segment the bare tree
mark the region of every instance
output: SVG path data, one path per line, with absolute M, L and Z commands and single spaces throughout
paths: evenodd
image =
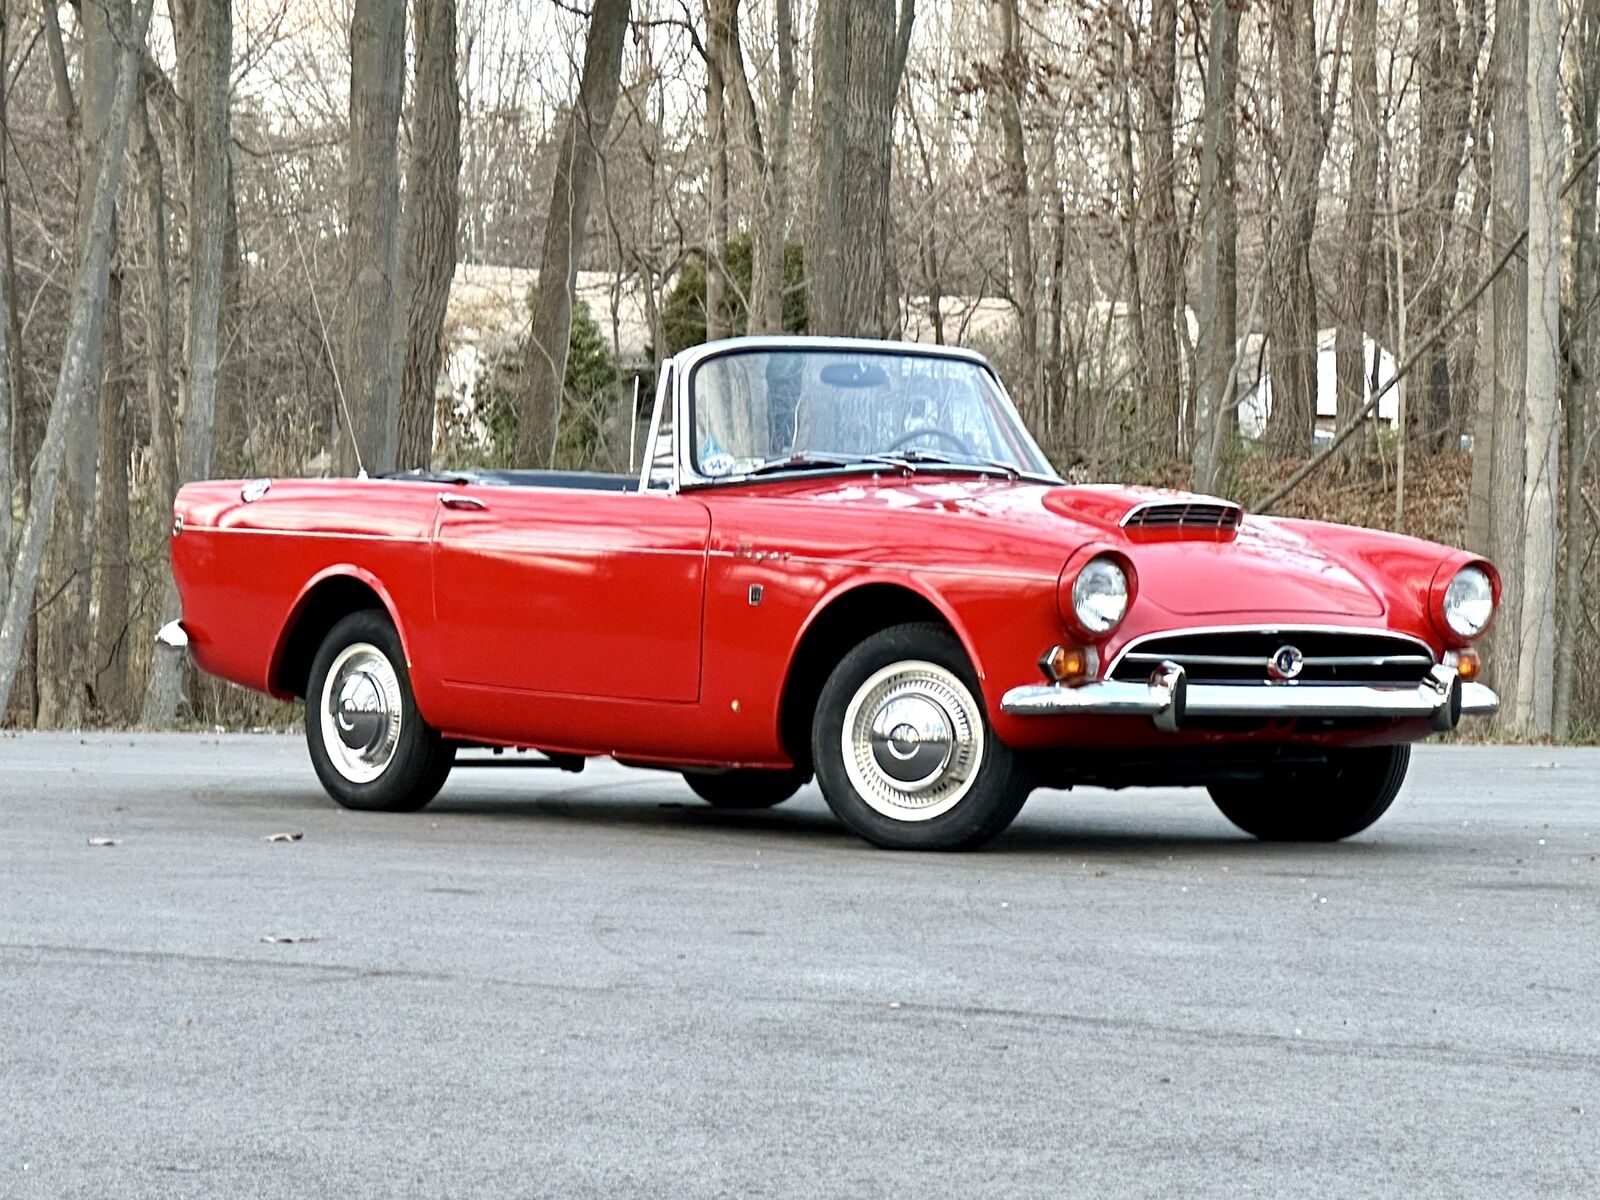
M 372 472 L 387 470 L 393 463 L 396 364 L 394 346 L 398 241 L 399 180 L 397 139 L 404 78 L 405 0 L 354 0 L 350 24 L 350 72 L 345 334 L 342 385 L 348 428 L 339 443 L 338 467 L 342 473 L 353 474 L 360 466 Z
M 1043 407 L 1043 382 L 1039 340 L 1039 315 L 1035 284 L 1037 266 L 1032 231 L 1032 203 L 1023 112 L 1030 66 L 1022 43 L 1018 0 L 1000 0 L 998 7 L 998 108 L 1002 136 L 1003 200 L 1007 234 L 1009 291 L 1017 320 L 1022 372 L 1018 393 L 1021 409 L 1031 419 L 1036 420 Z
M 813 51 L 812 149 L 814 180 L 807 266 L 810 329 L 819 334 L 886 336 L 897 324 L 891 309 L 889 282 L 889 204 L 894 107 L 914 21 L 914 0 L 903 0 L 897 19 L 894 0 L 819 0 L 814 19 Z
M 630 0 L 594 0 L 578 96 L 558 148 L 530 326 L 519 409 L 518 457 L 526 467 L 552 465 L 559 428 L 562 393 L 571 328 L 572 300 L 599 155 L 614 113 L 619 92 L 623 45 L 630 12 Z
M 99 411 L 99 463 L 95 509 L 95 569 L 92 581 L 92 628 L 89 650 L 93 701 L 100 713 L 119 721 L 127 719 L 129 676 L 128 632 L 130 621 L 130 577 L 131 537 L 129 475 L 131 444 L 127 395 L 127 366 L 122 328 L 123 314 L 122 263 L 114 261 L 108 275 L 103 338 L 103 375 Z
M 1153 435 L 1151 449 L 1163 459 L 1176 455 L 1180 440 L 1180 372 L 1176 332 L 1178 285 L 1181 271 L 1179 234 L 1174 196 L 1174 106 L 1176 87 L 1177 0 L 1153 0 L 1145 72 L 1142 136 L 1144 229 L 1145 233 L 1143 303 L 1145 322 L 1144 379 Z
M 1526 259 L 1515 254 L 1494 283 L 1489 321 L 1494 370 L 1479 384 L 1493 389 L 1493 444 L 1478 451 L 1491 454 L 1489 554 L 1511 585 L 1505 589 L 1492 635 L 1490 661 L 1506 715 L 1516 714 L 1521 636 L 1520 610 L 1524 531 L 1525 432 L 1529 279 Z M 1491 58 L 1493 109 L 1491 240 L 1497 250 L 1510 245 L 1527 229 L 1529 214 L 1529 123 L 1526 105 L 1529 17 L 1528 0 L 1499 0 Z
M 153 0 L 142 0 L 129 19 L 112 26 L 119 51 L 109 66 L 115 78 L 85 224 L 81 260 L 74 285 L 68 333 L 46 431 L 35 461 L 29 507 L 23 523 L 0 632 L 0 713 L 6 710 L 22 651 L 23 635 L 31 612 L 71 425 L 86 418 L 97 379 L 89 370 L 101 338 L 111 253 L 116 199 L 121 179 L 129 119 Z
M 1315 416 L 1317 343 L 1316 299 L 1310 257 L 1318 202 L 1317 181 L 1324 145 L 1313 0 L 1272 0 L 1271 15 L 1277 65 L 1278 126 L 1276 130 L 1278 172 L 1272 243 L 1274 257 L 1269 286 L 1268 327 L 1271 361 L 1272 407 L 1265 436 L 1267 447 L 1277 455 L 1299 455 L 1311 451 Z
M 1529 136 L 1529 217 L 1527 245 L 1526 405 L 1527 415 L 1524 512 L 1526 531 L 1522 568 L 1519 637 L 1521 648 L 1513 720 L 1524 733 L 1546 737 L 1552 730 L 1553 672 L 1555 658 L 1558 530 L 1557 490 L 1560 455 L 1559 400 L 1560 385 L 1561 191 L 1566 166 L 1560 93 L 1562 22 L 1559 0 L 1533 0 L 1529 6 L 1527 80 Z
M 1376 64 L 1377 0 L 1352 0 L 1350 12 L 1351 71 L 1351 150 L 1348 191 L 1340 257 L 1338 300 L 1343 312 L 1336 334 L 1336 423 L 1343 428 L 1364 405 L 1367 376 L 1364 347 L 1372 308 L 1371 276 L 1375 210 L 1378 196 L 1378 172 L 1380 115 Z M 1352 437 L 1340 454 L 1346 462 L 1355 457 L 1363 442 Z
M 84 650 L 84 632 L 91 627 L 92 585 L 96 545 L 96 471 L 100 453 L 99 437 L 102 422 L 92 414 L 71 427 L 55 515 L 42 569 L 46 599 L 36 616 L 38 630 L 37 723 L 51 728 L 81 724 L 93 682 Z M 73 244 L 80 255 L 86 238 L 98 161 L 105 147 L 115 83 L 114 66 L 117 56 L 112 22 L 128 17 L 126 1 L 87 6 L 80 14 L 82 70 L 81 95 L 75 98 L 65 78 L 58 81 L 60 105 L 78 136 L 76 225 Z M 98 383 L 102 376 L 102 345 L 91 345 L 88 375 Z M 113 211 L 111 258 L 116 257 L 117 219 Z
M 188 224 L 189 280 L 184 331 L 186 369 L 180 379 L 181 428 L 178 432 L 177 479 L 191 481 L 205 478 L 210 473 L 220 351 L 219 335 L 225 268 L 230 187 L 228 99 L 232 56 L 232 20 L 230 0 L 193 0 L 176 32 L 182 48 L 181 68 L 188 102 L 189 154 Z M 182 689 L 183 654 L 175 648 L 160 646 L 153 657 L 140 715 L 141 725 L 158 726 L 172 722 Z M 179 599 L 169 571 L 165 581 L 161 610 L 172 617 L 178 616 Z M 163 512 L 171 509 L 173 494 L 162 495 Z
M 1236 100 L 1238 85 L 1238 15 L 1231 0 L 1210 0 L 1208 59 L 1206 65 L 1201 179 L 1200 380 L 1194 451 L 1195 486 L 1202 491 L 1216 490 L 1221 463 L 1236 437 L 1237 417 L 1230 381 L 1234 379 L 1237 344 L 1237 295 Z
M 1407 224 L 1408 272 L 1414 283 L 1413 312 L 1415 327 L 1428 329 L 1437 324 L 1458 274 L 1455 214 L 1472 115 L 1472 95 L 1483 30 L 1482 0 L 1470 0 L 1466 7 L 1470 18 L 1464 25 L 1458 15 L 1457 0 L 1421 0 L 1418 10 L 1418 119 L 1415 175 L 1417 194 Z M 1448 344 L 1442 341 L 1430 349 L 1408 403 L 1410 436 L 1435 454 L 1446 447 L 1457 424 L 1453 409 Z
M 707 220 L 705 279 L 706 284 L 705 323 L 707 341 L 723 338 L 729 334 L 728 308 L 730 283 L 727 266 L 730 231 L 730 167 L 726 70 L 732 59 L 731 46 L 736 44 L 738 0 L 706 0 L 704 7 L 707 27 L 706 80 Z
M 396 467 L 404 469 L 431 466 L 434 441 L 435 396 L 442 357 L 446 310 L 457 258 L 460 193 L 460 98 L 457 77 L 457 25 L 455 0 L 414 0 L 415 79 L 410 164 L 407 177 L 405 278 L 410 282 L 406 338 L 398 408 Z
M 13 309 L 13 292 L 8 254 L 0 254 L 0 597 L 9 594 L 10 566 L 14 518 L 13 454 L 14 410 L 18 405 L 11 383 L 10 315 Z M 11 67 L 10 20 L 9 6 L 0 5 L 0 130 L 7 129 L 7 100 Z M 0 199 L 9 211 L 9 174 L 6 149 L 0 146 Z M 5 717 L 5 706 L 0 704 L 0 721 Z
M 748 307 L 747 332 L 782 333 L 785 249 L 790 205 L 790 157 L 794 101 L 798 79 L 795 63 L 793 14 L 790 0 L 774 0 L 774 26 L 776 77 L 773 101 L 764 126 L 755 103 L 741 47 L 737 0 L 715 0 L 727 31 L 720 40 L 712 39 L 713 55 L 720 53 L 719 73 L 728 105 L 738 126 L 747 172 L 757 194 L 752 220 L 752 276 Z
M 1565 513 L 1566 548 L 1561 572 L 1561 635 L 1557 645 L 1552 721 L 1555 738 L 1565 739 L 1570 731 L 1584 620 L 1583 572 L 1586 555 L 1595 542 L 1583 498 L 1592 437 L 1589 428 L 1597 390 L 1596 372 L 1600 369 L 1600 235 L 1597 225 L 1596 195 L 1600 185 L 1600 159 L 1594 156 L 1600 141 L 1600 0 L 1583 0 L 1574 30 L 1577 84 L 1574 117 L 1576 139 L 1574 151 L 1579 160 L 1572 213 L 1570 358 L 1573 366 L 1566 397 L 1567 483 Z

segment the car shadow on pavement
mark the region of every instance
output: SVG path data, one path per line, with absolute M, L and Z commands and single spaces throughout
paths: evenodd
M 791 839 L 795 844 L 828 842 L 835 848 L 877 852 L 852 833 L 818 803 L 785 804 L 771 809 L 745 811 L 717 809 L 691 798 L 659 800 L 626 796 L 627 790 L 613 785 L 565 789 L 534 795 L 522 790 L 443 795 L 426 811 L 436 818 L 445 816 L 520 823 L 554 821 L 567 825 L 723 837 L 759 836 L 763 842 Z M 1159 830 L 1141 823 L 1137 805 L 1129 804 L 1126 827 L 1110 828 L 1103 809 L 1075 821 L 1070 808 L 1022 819 L 979 853 L 987 857 L 1133 856 L 1224 857 L 1252 861 L 1303 859 L 1336 849 L 1326 844 L 1269 843 L 1219 828 L 1216 822 L 1197 812 L 1191 828 L 1177 829 L 1170 812 L 1161 814 Z M 1369 835 L 1336 845 L 1337 854 L 1352 861 L 1414 852 L 1418 847 Z

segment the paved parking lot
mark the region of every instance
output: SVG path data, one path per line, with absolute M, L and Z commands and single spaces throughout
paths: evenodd
M 992 850 L 965 856 L 898 855 L 870 849 L 837 827 L 814 788 L 772 812 L 727 815 L 702 806 L 676 777 L 595 764 L 577 777 L 544 771 L 459 771 L 436 804 L 416 816 L 345 814 L 325 800 L 294 737 L 0 736 L 0 1197 L 431 1196 L 1585 1196 L 1600 1195 L 1600 751 L 1428 747 L 1389 817 L 1350 844 L 1309 848 L 1258 845 L 1234 833 L 1199 791 L 1040 793 Z

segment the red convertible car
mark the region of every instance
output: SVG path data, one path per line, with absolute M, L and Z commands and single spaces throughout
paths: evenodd
M 170 544 L 184 612 L 163 636 L 188 647 L 203 670 L 286 699 L 302 697 L 312 763 L 333 799 L 352 809 L 417 810 L 438 793 L 462 749 L 532 750 L 570 770 L 594 756 L 679 772 L 713 806 L 765 808 L 788 798 L 814 775 L 837 817 L 873 844 L 899 848 L 975 848 L 1005 830 L 1035 786 L 1201 785 L 1240 828 L 1261 838 L 1333 840 L 1362 831 L 1386 810 L 1403 783 L 1411 743 L 1498 707 L 1471 644 L 1490 623 L 1501 585 L 1490 563 L 1460 550 L 1372 530 L 1248 515 L 1224 499 L 1112 485 L 1068 485 L 1051 470 L 984 357 L 965 350 L 851 339 L 745 338 L 694 347 L 665 364 L 638 475 L 479 470 L 351 479 L 208 482 L 185 487 L 177 499 Z

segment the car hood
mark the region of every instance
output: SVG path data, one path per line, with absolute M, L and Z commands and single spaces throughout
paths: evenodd
M 1315 525 L 1246 516 L 1236 529 L 1128 528 L 1121 523 L 1132 510 L 1151 503 L 1220 503 L 1213 498 L 1160 489 L 1113 485 L 1040 486 L 999 480 L 922 476 L 905 479 L 890 478 L 813 480 L 783 490 L 810 503 L 832 503 L 898 513 L 914 511 L 996 523 L 991 542 L 997 555 L 1024 542 L 1059 553 L 1058 562 L 1086 543 L 1102 542 L 1127 554 L 1138 574 L 1140 601 L 1183 616 L 1269 611 L 1376 618 L 1385 612 L 1383 601 L 1345 562 L 1314 540 Z

